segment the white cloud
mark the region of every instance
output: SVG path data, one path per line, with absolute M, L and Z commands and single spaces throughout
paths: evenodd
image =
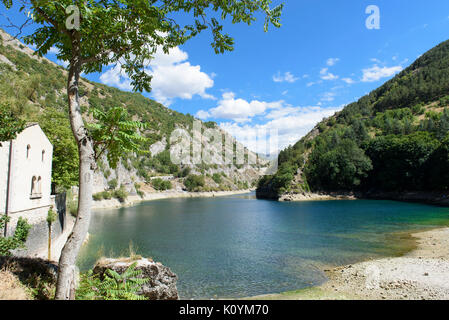
M 205 119 L 211 117 L 221 119 L 226 119 L 241 123 L 250 121 L 253 116 L 263 115 L 268 109 L 279 108 L 285 103 L 282 101 L 272 102 L 268 102 L 256 100 L 253 100 L 249 102 L 241 98 L 236 99 L 234 92 L 227 92 L 222 95 L 222 99 L 218 102 L 218 106 L 207 111 L 202 110 L 198 111 L 196 115 L 198 118 Z
M 329 72 L 328 73 L 328 68 L 322 68 L 320 72 L 321 78 L 321 79 L 326 80 L 335 80 L 339 78 L 339 76 L 333 74 Z
M 59 53 L 59 49 L 53 46 L 48 50 L 48 53 L 54 54 L 58 54 Z
M 156 100 L 168 106 L 177 98 L 186 99 L 192 99 L 195 94 L 205 99 L 214 99 L 214 97 L 205 91 L 214 86 L 213 78 L 215 74 L 209 75 L 201 71 L 201 67 L 192 65 L 187 61 L 188 57 L 187 53 L 177 47 L 170 50 L 168 54 L 163 53 L 163 51 L 158 49 L 153 58 L 149 63 L 146 72 L 154 77 L 151 84 L 152 90 L 152 94 Z M 131 90 L 131 80 L 122 69 L 120 63 L 109 69 L 100 76 L 100 81 L 105 84 L 117 87 L 123 90 Z
M 205 120 L 209 118 L 210 116 L 209 112 L 203 110 L 199 110 L 196 114 L 196 117 L 202 120 Z
M 338 62 L 341 60 L 338 58 L 329 58 L 326 62 L 327 65 L 329 66 L 333 66 Z
M 352 79 L 350 78 L 342 78 L 341 80 L 348 84 L 352 84 L 356 82 Z
M 322 96 L 321 101 L 328 102 L 334 101 L 336 93 L 334 92 L 327 92 Z
M 403 67 L 398 65 L 399 66 L 387 67 L 380 67 L 377 65 L 372 66 L 374 67 L 367 68 L 362 70 L 363 74 L 362 82 L 372 82 L 377 81 L 383 78 L 390 77 L 403 70 Z
M 116 87 L 123 90 L 131 90 L 132 88 L 130 79 L 122 68 L 120 64 L 116 64 L 116 65 L 100 75 L 100 81 L 105 84 L 108 85 Z
M 286 72 L 283 74 L 282 75 L 279 71 L 277 74 L 273 76 L 273 81 L 278 83 L 285 82 L 292 83 L 296 82 L 299 78 L 295 77 L 291 72 Z
M 67 61 L 59 60 L 57 60 L 56 63 L 64 67 L 65 68 L 67 68 L 69 64 Z
M 295 143 L 306 134 L 320 121 L 324 118 L 332 115 L 337 111 L 341 110 L 342 106 L 337 108 L 322 108 L 317 106 L 311 107 L 297 107 L 288 106 L 271 111 L 267 117 L 271 120 L 263 124 L 257 124 L 253 125 L 247 124 L 241 124 L 228 122 L 220 123 L 221 128 L 227 131 L 251 150 L 261 153 L 266 153 L 266 137 L 259 135 L 257 141 L 254 132 L 269 132 L 274 129 L 278 134 L 278 139 L 279 149 L 283 149 L 289 145 Z

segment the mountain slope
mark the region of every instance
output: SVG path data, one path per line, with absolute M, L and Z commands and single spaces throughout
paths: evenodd
M 127 193 L 137 193 L 142 185 L 147 190 L 170 188 L 170 183 L 162 183 L 157 177 L 171 181 L 171 187 L 181 190 L 190 187 L 184 183 L 188 175 L 198 175 L 195 187 L 189 188 L 198 191 L 227 190 L 247 189 L 255 184 L 260 175 L 259 170 L 265 163 L 235 167 L 203 164 L 184 166 L 176 165 L 171 162 L 168 139 L 174 129 L 179 128 L 190 131 L 195 117 L 171 110 L 156 102 L 137 93 L 126 92 L 81 78 L 80 85 L 80 99 L 85 121 L 91 123 L 92 119 L 88 112 L 90 106 L 105 110 L 118 105 L 124 106 L 132 118 L 146 123 L 148 128 L 143 134 L 149 140 L 141 147 L 150 151 L 150 155 L 143 156 L 132 154 L 124 155 L 117 169 L 112 171 L 104 156 L 95 177 L 94 192 L 99 193 L 123 185 Z M 35 56 L 33 51 L 0 29 L 0 103 L 11 109 L 16 116 L 31 122 L 38 122 L 54 145 L 53 174 L 52 179 L 58 188 L 64 189 L 78 184 L 78 151 L 68 121 L 66 88 L 67 70 L 45 58 Z M 214 122 L 203 123 L 204 128 L 218 128 Z M 208 141 L 203 141 L 204 148 L 211 149 Z M 248 156 L 257 158 L 256 154 L 248 151 Z M 226 132 L 221 131 L 223 135 L 229 137 Z
M 382 86 L 348 106 L 333 116 L 323 120 L 308 134 L 294 145 L 282 151 L 279 156 L 279 170 L 275 175 L 263 177 L 258 183 L 257 197 L 278 199 L 288 194 L 292 195 L 313 192 L 327 193 L 358 192 L 364 194 L 384 192 L 429 191 L 446 192 L 449 186 L 449 61 L 449 40 L 426 52 L 410 66 Z

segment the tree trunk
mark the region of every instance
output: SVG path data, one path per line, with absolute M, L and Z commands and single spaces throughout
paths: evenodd
M 93 174 L 96 165 L 95 162 L 93 142 L 84 124 L 79 102 L 79 93 L 78 91 L 81 66 L 80 47 L 79 35 L 74 31 L 74 38 L 72 42 L 72 49 L 73 55 L 70 63 L 67 90 L 69 109 L 69 114 L 72 131 L 77 142 L 79 153 L 79 182 L 78 211 L 76 220 L 72 231 L 66 243 L 63 248 L 59 261 L 58 275 L 55 299 L 60 300 L 74 299 L 75 291 L 75 264 L 77 256 L 88 231 L 92 198 Z

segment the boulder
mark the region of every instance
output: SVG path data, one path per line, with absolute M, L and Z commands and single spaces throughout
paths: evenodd
M 176 285 L 177 279 L 177 275 L 175 274 L 167 267 L 158 262 L 155 262 L 150 259 L 145 258 L 141 258 L 137 260 L 120 258 L 116 259 L 108 258 L 103 258 L 94 267 L 93 272 L 101 276 L 102 277 L 108 268 L 120 274 L 122 274 L 128 267 L 134 263 L 137 263 L 136 270 L 140 270 L 143 272 L 137 277 L 142 278 L 149 278 L 150 280 L 147 284 L 143 285 L 141 289 L 137 294 L 142 295 L 152 300 L 179 300 L 178 291 Z

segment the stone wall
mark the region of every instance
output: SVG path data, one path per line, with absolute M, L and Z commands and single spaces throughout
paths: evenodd
M 9 236 L 13 235 L 18 221 L 19 217 L 26 218 L 29 224 L 32 226 L 29 233 L 26 244 L 26 249 L 19 249 L 14 252 L 15 255 L 20 256 L 36 256 L 41 251 L 47 248 L 48 242 L 48 225 L 46 220 L 49 207 L 45 205 L 45 207 L 35 209 L 19 213 L 11 214 L 9 224 L 8 222 L 7 235 Z M 67 218 L 66 213 L 66 207 L 65 203 L 66 199 L 66 194 L 64 193 L 52 197 L 52 203 L 58 214 L 58 218 L 52 225 L 52 241 L 54 241 L 63 233 Z

